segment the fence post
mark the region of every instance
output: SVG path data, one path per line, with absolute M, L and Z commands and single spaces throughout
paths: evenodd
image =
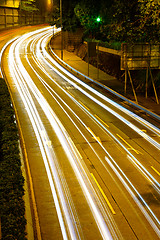
M 1 216 L 0 218 L 0 239 L 2 239 L 2 235 L 1 226 Z

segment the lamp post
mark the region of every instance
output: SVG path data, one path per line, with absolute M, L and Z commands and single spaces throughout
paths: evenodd
M 62 0 L 60 0 L 60 18 L 61 32 L 61 58 L 63 61 L 63 31 L 62 18 Z

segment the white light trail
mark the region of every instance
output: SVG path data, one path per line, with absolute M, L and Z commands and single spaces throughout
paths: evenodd
M 95 102 L 100 106 L 118 118 L 127 125 L 134 130 L 138 134 L 153 145 L 155 147 L 159 150 L 160 150 L 160 144 L 147 134 L 133 124 L 117 113 L 109 107 L 97 99 L 92 96 L 92 95 L 88 93 L 71 80 L 72 79 L 82 86 L 86 89 L 93 93 L 97 96 L 119 109 L 138 121 L 145 126 L 151 131 L 155 133 L 156 135 L 160 136 L 160 130 L 152 124 L 141 118 L 137 115 L 131 112 L 115 102 L 111 100 L 80 80 L 66 70 L 57 63 L 47 52 L 45 48 L 48 39 L 45 38 L 42 42 L 42 52 L 39 51 L 39 47 L 37 44 L 37 49 L 38 55 L 47 65 L 57 73 L 64 79 L 89 98 Z M 53 67 L 54 64 L 57 67 L 69 77 L 68 79 L 63 73 Z M 50 61 L 53 65 L 52 65 L 48 62 Z M 42 54 L 43 51 L 43 56 Z M 46 60 L 48 59 L 49 61 Z
M 112 157 L 108 154 L 109 158 L 107 157 L 105 157 L 105 159 L 110 166 L 118 177 L 125 187 L 132 197 L 133 199 L 139 207 L 142 212 L 152 227 L 156 233 L 158 237 L 160 237 L 160 233 L 159 229 L 160 225 L 160 221 L 158 219 L 152 211 L 148 205 L 137 190 L 130 181 L 124 173 L 117 164 Z M 144 205 L 148 211 L 148 212 L 145 210 Z M 139 198 L 141 201 L 141 202 L 137 199 Z M 153 217 L 154 221 L 152 220 Z M 133 191 L 131 189 L 132 187 Z M 155 223 L 156 221 L 157 225 Z M 133 193 L 135 192 L 136 194 Z M 130 184 L 130 188 L 129 186 Z M 158 224 L 158 228 L 157 226 Z M 136 197 L 137 196 L 139 197 Z M 152 218 L 151 217 L 152 215 Z
M 31 64 L 30 66 L 35 73 L 42 82 L 48 91 L 49 91 L 51 95 L 63 110 L 74 125 L 80 133 L 92 150 L 100 161 L 102 162 L 101 160 L 90 143 L 86 138 L 84 135 L 78 127 L 74 122 L 70 116 L 60 104 L 54 96 L 55 95 L 59 98 L 62 103 L 72 112 L 85 128 L 87 128 L 87 127 L 82 121 L 75 113 L 58 95 L 39 75 L 32 67 Z M 71 144 L 72 143 L 71 147 L 73 148 L 74 145 L 74 148 L 79 157 L 78 158 L 82 159 L 82 158 L 79 152 L 72 141 L 69 136 L 67 137 L 66 135 L 66 138 L 70 139 Z M 119 232 L 119 231 L 115 223 L 114 223 L 116 231 Z M 82 164 L 81 159 L 78 164 L 80 165 Z M 95 215 L 95 211 L 94 209 L 94 214 L 96 219 L 97 219 L 97 215 Z M 109 223 L 108 217 L 106 215 L 107 222 Z M 99 225 L 99 221 L 97 220 L 96 220 L 98 225 Z M 114 220 L 112 219 L 112 223 L 113 225 Z M 43 71 L 47 74 L 45 75 L 48 75 L 47 72 Z M 61 89 L 64 91 L 64 90 L 62 87 Z M 119 233 L 118 235 L 120 236 L 121 234 Z M 110 217 L 111 219 L 112 217 L 111 216 L 110 214 Z M 68 153 L 67 149 L 66 147 L 66 150 Z M 113 228 L 112 231 L 114 232 Z M 52 93 L 53 91 L 54 95 Z M 109 227 L 112 228 L 112 226 Z M 118 238 L 121 239 L 121 237 Z M 28 62 L 30 65 L 29 61 Z M 82 186 L 84 189 L 83 185 Z M 97 201 L 98 203 L 98 198 Z M 90 200 L 89 203 L 90 205 Z M 95 208 L 94 206 L 93 209 Z M 104 211 L 103 209 L 102 212 Z M 87 171 L 86 169 L 85 171 Z M 115 233 L 114 235 L 116 235 Z M 36 62 L 37 64 L 37 61 Z M 73 163 L 72 164 L 73 166 Z M 73 167 L 74 169 L 74 166 Z M 93 190 L 94 192 L 94 189 Z M 88 197 L 88 194 L 87 195 Z
M 131 159 L 134 164 L 143 174 L 148 180 L 148 181 L 154 185 L 158 192 L 159 190 L 159 186 L 160 186 L 159 184 L 153 177 L 139 162 L 136 158 L 132 155 L 133 158 L 132 159 L 129 155 L 130 161 Z M 157 228 L 153 221 L 152 220 L 149 216 L 147 212 L 144 209 L 140 203 L 139 201 L 138 204 L 138 205 L 142 211 L 149 221 L 152 226 L 156 232 L 158 232 Z M 149 207 L 145 202 L 143 198 L 142 198 L 140 194 L 139 195 L 139 196 L 141 199 L 146 205 L 149 211 L 152 215 L 153 217 L 158 223 L 159 225 L 159 221 Z M 153 180 L 158 186 L 158 187 L 151 181 Z M 135 188 L 133 189 L 136 191 L 138 191 Z M 77 86 L 76 84 L 76 88 L 78 88 Z M 128 177 L 127 180 L 129 181 Z M 141 134 L 144 135 L 144 133 Z M 100 145 L 102 145 L 101 142 Z M 134 187 L 133 184 L 132 187 Z M 81 91 L 83 91 L 82 89 Z M 55 72 L 55 69 L 54 70 Z M 148 139 L 148 136 L 147 137 Z M 130 183 L 131 185 L 131 182 Z
M 159 193 L 159 187 L 160 185 L 153 177 L 142 165 L 143 164 L 139 164 L 141 163 L 131 154 L 129 154 L 133 157 L 131 158 L 129 155 L 130 161 L 132 158 L 132 161 L 134 164 L 142 173 L 148 180 L 149 182 L 153 184 L 153 185 L 157 190 Z M 157 186 L 155 185 L 156 183 L 157 185 Z
M 98 96 L 102 97 L 102 99 L 108 102 L 112 105 L 116 107 L 116 108 L 121 110 L 121 111 L 125 113 L 134 119 L 138 121 L 147 128 L 157 135 L 160 136 L 160 129 L 147 121 L 144 119 L 140 117 L 136 114 L 132 112 L 124 107 L 120 105 L 114 101 L 113 101 L 107 97 L 101 94 Z M 59 60 L 61 62 L 65 64 L 65 62 L 58 57 L 51 48 L 51 47 L 50 45 L 50 49 L 53 55 L 55 55 Z M 96 84 L 98 83 L 95 80 L 88 78 L 89 79 Z M 72 68 L 74 71 L 78 73 L 78 71 Z M 82 74 L 84 77 L 86 76 Z
M 9 54 L 9 62 L 10 66 L 12 66 L 10 70 L 20 94 L 22 98 L 31 121 L 38 140 L 42 155 L 44 159 L 47 171 L 49 178 L 52 191 L 55 201 L 60 222 L 62 232 L 64 239 L 67 239 L 67 231 L 65 225 L 66 223 L 68 226 L 71 239 L 79 239 L 78 231 L 73 220 L 73 217 L 69 214 L 63 194 L 64 194 L 60 184 L 57 172 L 55 172 L 56 167 L 53 164 L 53 158 L 55 162 L 55 155 L 51 146 L 46 145 L 46 138 L 48 143 L 48 138 L 46 134 L 45 129 L 40 119 L 37 111 L 31 96 L 30 92 L 32 92 L 43 110 L 56 134 L 72 165 L 89 203 L 91 207 L 96 221 L 100 231 L 104 239 L 112 239 L 112 237 L 105 222 L 93 196 L 92 195 L 91 186 L 88 182 L 87 177 L 78 164 L 81 162 L 78 159 L 79 157 L 75 151 L 73 151 L 72 143 L 69 138 L 64 128 L 61 124 L 59 120 L 42 95 L 35 85 L 23 66 L 19 56 L 20 52 L 20 47 L 24 40 L 31 35 L 24 36 L 18 40 L 11 46 Z M 58 201 L 58 197 L 61 201 L 61 204 L 66 218 L 66 222 L 64 222 L 62 215 L 60 206 Z M 56 183 L 56 189 L 58 189 L 59 197 L 55 196 L 55 187 L 51 175 L 53 175 Z M 51 168 L 52 172 L 48 169 Z M 79 161 L 77 165 L 76 161 Z M 74 215 L 72 212 L 72 216 Z
M 58 137 L 60 142 L 68 157 L 83 190 L 91 207 L 94 216 L 100 231 L 104 239 L 113 239 L 104 220 L 101 212 L 97 206 L 93 197 L 92 196 L 94 190 L 86 173 L 81 163 L 81 159 L 76 148 L 61 123 L 40 92 L 34 84 L 32 80 L 24 68 L 20 59 L 19 53 L 20 47 L 27 38 L 32 36 L 32 33 L 22 37 L 20 41 L 17 40 L 15 44 L 12 45 L 10 52 L 9 59 L 12 73 L 20 94 L 23 100 L 35 131 L 44 160 L 56 206 L 57 211 L 64 239 L 68 239 L 66 226 L 66 222 L 68 222 L 68 226 L 71 238 L 74 239 L 78 239 L 79 235 L 78 230 L 74 224 L 74 213 L 70 214 L 68 209 L 72 209 L 66 204 L 65 200 L 66 196 L 63 195 L 62 187 L 60 184 L 58 173 L 54 170 L 58 168 L 53 162 L 53 158 L 57 164 L 56 157 L 45 129 L 40 119 L 32 99 L 30 92 L 32 92 L 46 115 Z M 50 67 L 67 81 L 84 94 L 99 105 L 117 117 L 158 149 L 160 149 L 160 144 L 158 143 L 147 134 L 134 125 L 97 99 L 62 74 L 49 63 L 46 58 L 53 62 L 49 56 L 45 49 L 46 42 L 50 34 L 49 32 L 44 38 L 42 33 L 42 38 L 37 45 L 37 54 L 39 62 L 35 59 L 40 68 L 44 69 L 40 62 L 41 58 Z M 155 180 L 129 151 L 110 133 L 109 134 L 129 153 L 129 158 L 133 163 L 143 174 L 146 178 L 154 184 L 157 190 L 159 190 L 159 183 Z M 110 160 L 106 160 L 123 183 L 132 196 L 134 196 L 133 192 L 123 179 L 121 175 L 127 180 L 129 185 L 133 188 L 135 192 L 139 194 L 132 184 L 122 171 L 118 166 L 114 167 Z M 160 133 L 159 129 L 155 127 L 151 124 L 132 113 L 128 110 L 124 109 L 122 111 L 139 121 L 150 129 L 156 134 Z M 88 90 L 95 94 L 102 99 L 119 108 L 120 105 L 113 103 L 104 96 L 82 82 L 76 78 L 72 76 L 75 81 L 79 83 Z M 139 201 L 138 205 L 156 232 L 157 234 L 157 227 L 146 211 Z M 67 221 L 64 221 L 60 207 L 59 198 L 62 198 L 61 202 Z M 147 205 L 147 207 L 154 219 L 159 225 L 159 221 Z M 106 130 L 100 122 L 88 112 L 88 114 Z M 39 76 L 39 77 L 45 86 L 49 87 Z M 54 176 L 54 180 L 56 183 L 56 189 L 52 177 L 52 173 Z M 83 125 L 87 128 L 78 116 L 76 116 Z M 89 143 L 82 133 L 81 133 L 86 141 Z M 60 197 L 57 196 L 57 188 Z M 53 172 L 49 172 L 51 167 Z M 144 204 L 146 202 L 142 199 L 141 199 Z M 44 71 L 47 76 L 50 75 Z M 68 115 L 71 121 L 74 121 Z M 31 52 L 32 48 L 33 41 L 31 45 Z M 15 53 L 15 62 L 14 59 L 14 51 Z M 81 132 L 77 126 L 75 127 Z M 42 46 L 39 45 L 42 41 Z M 21 76 L 25 76 L 25 79 Z M 103 144 L 99 143 L 103 147 Z M 43 51 L 44 57 L 42 54 Z M 105 153 L 106 149 L 104 149 Z M 119 172 L 115 169 L 119 170 Z M 27 46 L 26 51 L 27 53 Z
M 67 206 L 62 188 L 59 183 L 59 179 L 54 162 L 56 161 L 55 156 L 53 149 L 46 144 L 46 138 L 42 135 L 44 135 L 45 129 L 41 121 L 38 113 L 31 96 L 27 86 L 24 81 L 24 79 L 31 80 L 29 76 L 21 63 L 19 56 L 19 48 L 21 41 L 17 40 L 11 47 L 9 53 L 9 57 L 10 69 L 11 73 L 14 78 L 15 83 L 20 94 L 30 119 L 36 135 L 43 158 L 48 176 L 50 184 L 58 215 L 62 233 L 64 239 L 68 239 L 67 234 L 66 226 L 64 225 L 67 223 L 70 233 L 71 239 L 80 239 L 75 231 L 77 227 L 73 223 L 74 219 L 68 211 L 69 206 Z M 60 205 L 59 202 L 60 199 L 66 220 L 65 224 L 63 218 Z M 53 180 L 52 176 L 54 176 L 54 180 L 56 183 L 56 190 Z M 15 54 L 15 58 L 17 62 L 15 64 L 14 57 L 14 52 Z M 59 197 L 57 197 L 57 192 L 59 193 Z M 39 95 L 38 100 L 40 101 Z M 50 170 L 51 167 L 52 173 Z M 74 215 L 72 212 L 72 216 Z M 15 53 L 14 51 L 15 48 Z

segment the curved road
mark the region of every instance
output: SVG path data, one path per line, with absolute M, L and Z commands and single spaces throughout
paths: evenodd
M 4 49 L 2 60 L 3 75 L 8 81 L 14 102 L 25 146 L 25 156 L 29 165 L 32 179 L 35 198 L 37 231 L 36 238 L 49 240 L 54 239 L 149 239 L 159 239 L 160 235 L 160 137 L 160 129 L 124 107 L 112 100 L 92 86 L 89 82 L 83 82 L 63 68 L 49 55 L 47 45 L 53 31 L 49 26 L 25 34 L 15 40 Z

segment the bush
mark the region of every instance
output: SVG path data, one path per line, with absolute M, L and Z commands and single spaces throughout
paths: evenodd
M 99 46 L 106 47 L 104 48 L 109 48 L 117 50 L 121 50 L 121 42 L 117 42 L 111 41 L 113 42 L 107 42 L 106 40 L 106 42 L 99 40 L 87 38 L 86 38 L 83 40 L 87 42 L 94 41 L 92 42 L 97 42 Z
M 2 240 L 9 239 L 23 240 L 26 239 L 26 235 L 25 228 L 26 224 L 25 213 L 25 206 L 23 198 L 24 194 L 24 179 L 22 175 L 21 168 L 21 162 L 19 153 L 18 136 L 18 132 L 14 117 L 14 110 L 13 110 L 8 89 L 4 80 L 0 78 L 0 214 L 1 220 Z

